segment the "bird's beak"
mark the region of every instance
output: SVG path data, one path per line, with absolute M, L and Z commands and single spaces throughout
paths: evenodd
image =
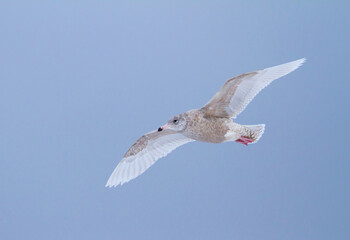
M 164 125 L 158 128 L 158 132 L 162 131 L 166 129 L 167 129 L 167 124 Z

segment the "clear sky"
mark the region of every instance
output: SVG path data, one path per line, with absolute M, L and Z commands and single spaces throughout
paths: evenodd
M 0 1 L 0 239 L 192 239 L 327 240 L 350 239 L 350 184 L 349 115 L 350 103 L 349 90 L 350 28 L 349 5 L 348 1 L 186 1 L 173 3 L 161 1 L 30 1 Z M 266 124 L 266 130 L 258 144 L 247 146 L 231 142 L 219 145 L 194 142 L 181 147 L 158 162 L 138 178 L 120 187 L 110 189 L 104 187 L 109 176 L 121 158 L 135 140 L 145 133 L 157 128 L 174 115 L 204 105 L 227 79 L 239 74 L 292 61 L 306 56 L 307 61 L 302 67 L 263 90 L 237 119 L 240 124 Z

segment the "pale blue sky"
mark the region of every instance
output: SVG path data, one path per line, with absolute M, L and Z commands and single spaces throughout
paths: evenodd
M 0 215 L 0 239 L 192 239 L 327 240 L 350 239 L 350 151 L 348 146 L 350 97 L 349 92 L 350 27 L 349 4 L 345 1 L 186 1 L 174 3 L 134 1 L 0 1 L 0 8 Z M 266 131 L 259 143 L 247 147 L 233 142 L 217 145 L 197 142 L 185 145 L 159 161 L 141 176 L 122 187 L 110 189 L 104 187 L 109 176 L 126 151 L 139 136 L 158 127 L 174 115 L 204 105 L 227 79 L 238 74 L 283 63 L 304 57 L 308 60 L 301 68 L 264 89 L 236 120 L 243 124 L 266 123 Z

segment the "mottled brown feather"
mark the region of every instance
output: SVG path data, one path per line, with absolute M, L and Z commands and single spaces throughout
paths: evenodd
M 244 79 L 252 77 L 258 73 L 256 72 L 252 72 L 248 73 L 245 73 L 232 78 L 227 81 L 223 86 L 206 105 L 200 109 L 205 113 L 205 116 L 227 117 L 231 117 L 229 112 L 227 111 L 227 107 L 229 107 L 232 98 L 236 92 L 239 86 Z
M 124 158 L 126 158 L 130 156 L 134 156 L 135 155 L 144 149 L 147 145 L 150 139 L 151 140 L 155 140 L 163 136 L 165 136 L 170 134 L 174 134 L 175 132 L 171 130 L 165 130 L 163 131 L 153 131 L 146 134 L 139 138 L 130 148 L 126 153 L 124 156 Z

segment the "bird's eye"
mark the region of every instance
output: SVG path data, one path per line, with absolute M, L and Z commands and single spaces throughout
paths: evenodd
M 177 123 L 178 121 L 179 120 L 175 119 L 174 118 L 173 123 Z

